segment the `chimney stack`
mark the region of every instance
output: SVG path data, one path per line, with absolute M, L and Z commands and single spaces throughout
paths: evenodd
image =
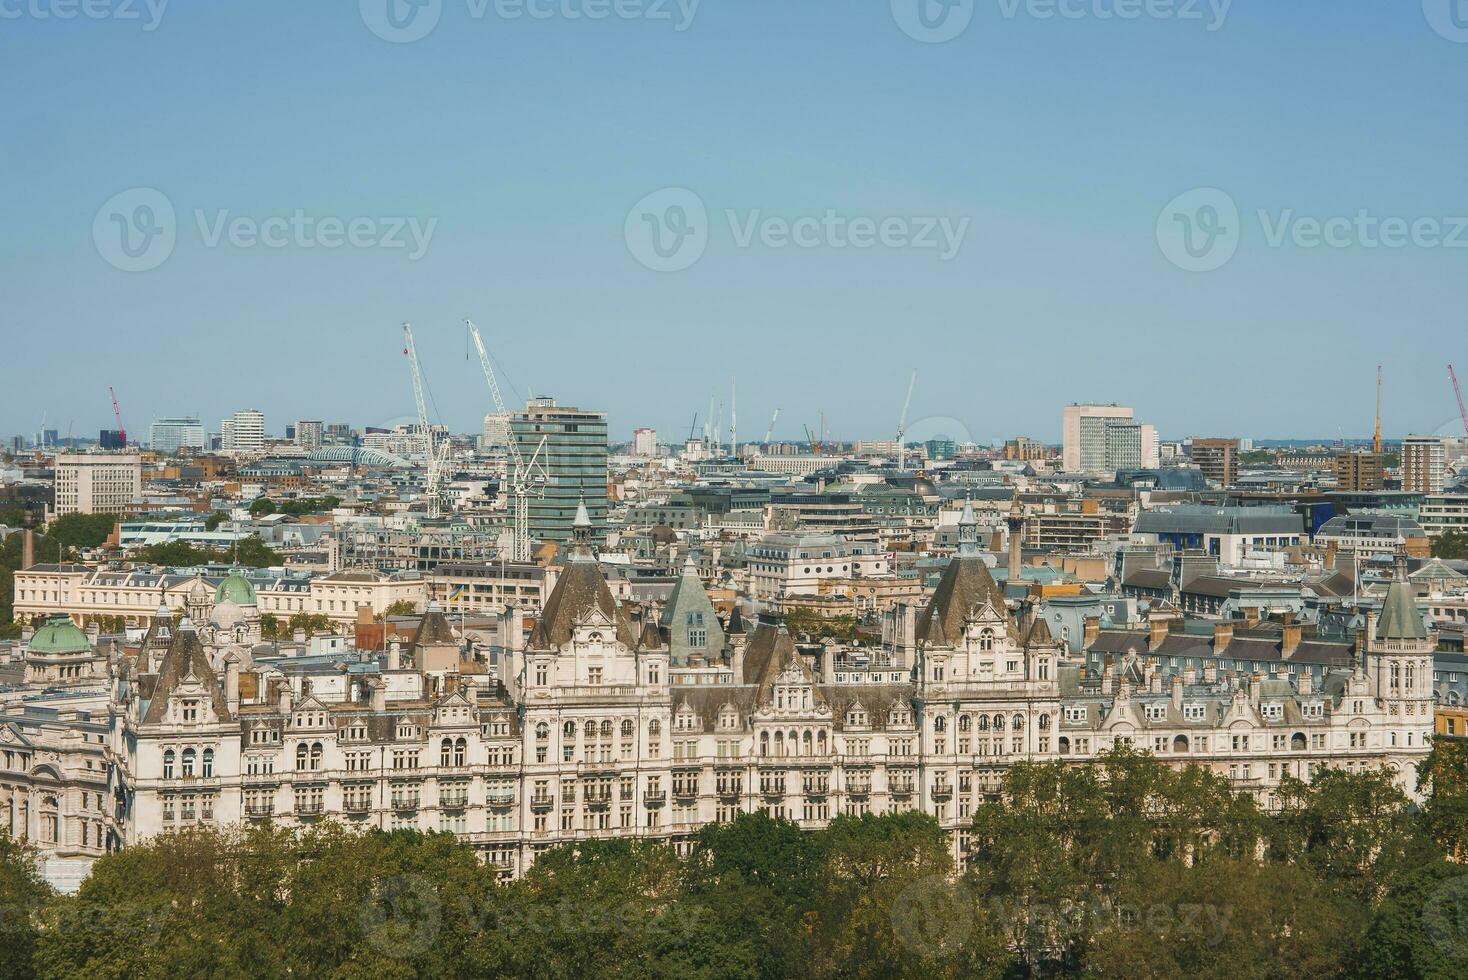
M 1214 628 L 1214 642 L 1213 653 L 1215 657 L 1220 656 L 1231 642 L 1234 632 L 1234 626 L 1232 622 L 1217 622 Z
M 225 698 L 231 714 L 237 713 L 240 705 L 240 679 L 239 664 L 237 659 L 232 654 L 228 659 L 226 664 L 225 687 Z
M 30 528 L 26 528 L 23 533 L 22 544 L 22 553 L 21 568 L 29 568 L 35 564 L 34 555 L 34 531 Z
M 1155 652 L 1168 636 L 1170 621 L 1161 617 L 1149 619 L 1150 634 L 1149 639 L 1149 652 Z
M 1083 647 L 1088 648 L 1098 639 L 1100 628 L 1100 616 L 1088 616 L 1084 618 L 1083 627 Z
M 372 710 L 376 713 L 382 713 L 386 711 L 386 688 L 385 681 L 380 678 L 374 678 L 371 684 L 371 704 Z
M 1183 700 L 1184 684 L 1183 677 L 1177 674 L 1173 674 L 1171 678 L 1170 690 L 1172 706 L 1174 710 L 1180 712 L 1182 708 Z
M 1290 658 L 1300 645 L 1302 637 L 1302 625 L 1298 623 L 1288 623 L 1283 627 L 1281 645 L 1281 654 L 1283 658 Z

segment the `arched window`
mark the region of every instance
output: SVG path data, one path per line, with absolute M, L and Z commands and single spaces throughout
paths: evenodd
M 169 749 L 164 752 L 163 759 L 163 778 L 170 779 L 174 777 L 175 761 L 176 758 L 174 750 Z
M 301 771 L 306 770 L 308 749 L 305 743 L 301 743 L 297 745 L 296 754 L 296 770 Z
M 827 753 L 827 738 L 825 730 L 822 730 L 817 733 L 817 750 L 818 754 L 823 755 Z
M 323 746 L 321 742 L 316 742 L 311 745 L 310 754 L 310 770 L 319 770 L 322 768 L 323 756 Z
M 441 740 L 440 753 L 440 767 L 450 767 L 452 760 L 452 742 L 448 737 Z
M 1187 753 L 1189 748 L 1189 744 L 1187 736 L 1183 734 L 1178 734 L 1173 741 L 1173 752 L 1178 753 Z
M 977 730 L 981 731 L 989 731 L 989 718 L 985 715 L 979 715 L 977 718 Z
M 1020 731 L 1024 729 L 1025 725 L 1025 720 L 1023 715 L 1017 713 L 1013 715 L 1011 722 L 1011 728 L 1016 731 Z
M 630 738 L 633 734 L 633 724 L 631 720 L 623 720 L 620 727 L 621 735 L 624 738 Z
M 454 765 L 458 767 L 466 766 L 467 743 L 465 738 L 461 737 L 455 741 L 454 748 Z
M 760 732 L 760 756 L 769 756 L 769 732 Z
M 548 725 L 544 722 L 540 722 L 536 728 L 536 737 L 538 741 L 544 741 L 548 739 L 549 730 Z
M 774 737 L 774 754 L 777 756 L 783 756 L 785 752 L 784 733 L 781 731 L 776 731 Z
M 1071 747 L 1069 737 L 1061 736 L 1058 740 L 1058 754 L 1063 755 L 1069 755 Z
M 934 731 L 940 733 L 944 732 L 946 729 L 946 720 L 942 715 L 935 717 L 933 724 Z
M 196 754 L 194 748 L 187 748 L 182 752 L 181 759 L 180 775 L 186 778 L 195 776 L 195 768 Z
M 1003 731 L 1005 727 L 1005 720 L 1003 714 L 995 714 L 992 719 L 992 726 L 994 731 Z
M 979 640 L 980 642 L 980 649 L 983 651 L 992 651 L 994 647 L 994 635 L 992 631 L 988 629 L 984 629 L 980 634 Z
M 1038 726 L 1041 731 L 1048 731 L 1050 727 L 1050 719 L 1048 714 L 1041 714 L 1038 719 Z
M 802 755 L 811 755 L 813 748 L 812 734 L 810 730 L 805 730 L 802 736 Z
M 649 737 L 653 739 L 659 738 L 661 734 L 661 727 L 660 722 L 656 719 L 654 719 L 649 722 L 648 731 Z
M 969 715 L 965 714 L 959 716 L 958 723 L 958 728 L 961 733 L 966 733 L 970 731 L 971 725 L 971 720 Z
M 567 721 L 563 725 L 563 735 L 566 740 L 574 740 L 576 736 L 576 727 L 574 722 Z
M 214 775 L 214 752 L 212 748 L 205 748 L 202 754 L 202 777 L 209 778 Z
M 600 734 L 603 739 L 610 739 L 612 735 L 612 724 L 610 720 L 603 720 L 600 724 Z

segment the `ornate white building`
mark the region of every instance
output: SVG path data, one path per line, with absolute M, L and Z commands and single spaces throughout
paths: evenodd
M 502 617 L 500 643 L 487 659 L 468 653 L 441 611 L 432 606 L 408 646 L 375 653 L 254 658 L 260 615 L 247 581 L 236 576 L 190 597 L 183 617 L 159 607 L 139 648 L 105 655 L 105 679 L 94 680 L 96 719 L 10 729 L 0 718 L 0 737 L 29 743 L 0 756 L 0 824 L 67 853 L 95 853 L 197 822 L 338 820 L 360 826 L 451 831 L 469 841 L 508 875 L 519 873 L 547 846 L 590 837 L 657 837 L 684 848 L 702 825 L 760 809 L 816 829 L 838 814 L 923 809 L 951 830 L 955 855 L 962 856 L 974 806 L 1018 760 L 1087 760 L 1117 743 L 1130 743 L 1172 763 L 1197 762 L 1231 778 L 1266 802 L 1285 773 L 1309 777 L 1319 765 L 1392 766 L 1409 793 L 1431 729 L 1431 634 L 1417 611 L 1402 568 L 1351 669 L 1312 677 L 1162 676 L 1127 660 L 1087 677 L 1028 608 L 1012 609 L 977 553 L 977 522 L 965 507 L 958 550 L 929 602 L 890 610 L 880 646 L 800 642 L 776 622 L 745 623 L 737 612 L 723 625 L 723 651 L 675 668 L 657 611 L 617 603 L 591 550 L 589 519 L 578 516 L 569 560 L 528 635 L 518 609 Z M 54 652 L 32 642 L 37 669 Z M 47 835 L 64 812 L 71 828 Z

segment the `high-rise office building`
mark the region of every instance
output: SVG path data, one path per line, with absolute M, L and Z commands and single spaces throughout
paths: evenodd
M 1428 494 L 1441 492 L 1446 483 L 1446 450 L 1443 439 L 1437 436 L 1408 435 L 1402 442 L 1400 455 L 1401 465 L 1401 490 Z
M 570 540 L 578 504 L 584 502 L 598 536 L 604 530 L 607 510 L 608 446 L 606 413 L 556 405 L 552 397 L 531 399 L 524 411 L 516 412 L 511 417 L 511 432 L 523 457 L 528 461 L 539 453 L 537 466 L 545 472 L 544 496 L 532 496 L 529 500 L 529 530 L 532 537 L 556 541 Z
M 485 447 L 498 446 L 508 446 L 510 436 L 510 413 L 490 413 L 485 415 L 483 425 L 482 442 Z
M 258 452 L 263 448 L 264 440 L 263 414 L 257 410 L 248 409 L 237 412 L 222 421 L 221 426 L 222 440 L 221 449 L 226 452 L 247 453 Z
M 199 417 L 171 417 L 155 419 L 150 426 L 149 445 L 153 451 L 169 455 L 184 449 L 201 449 L 205 447 L 203 428 Z
M 324 440 L 324 422 L 317 420 L 298 420 L 294 427 L 294 440 L 297 445 L 306 449 L 316 449 L 322 447 Z
M 1236 477 L 1239 440 L 1226 438 L 1195 438 L 1191 441 L 1191 457 L 1206 479 L 1213 483 L 1225 488 L 1233 485 Z
M 654 428 L 635 428 L 633 435 L 633 441 L 632 450 L 634 455 L 645 457 L 653 457 L 657 455 L 657 434 Z
M 1063 408 L 1062 465 L 1066 472 L 1098 473 L 1111 472 L 1121 469 L 1154 468 L 1159 464 L 1158 441 L 1155 426 L 1135 421 L 1132 408 L 1118 405 L 1072 404 Z
M 55 466 L 54 505 L 57 516 L 73 513 L 121 513 L 142 493 L 141 458 L 138 454 L 62 454 L 57 456 Z

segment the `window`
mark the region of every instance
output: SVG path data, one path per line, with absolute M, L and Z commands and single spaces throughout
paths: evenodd
M 163 759 L 163 778 L 170 779 L 174 777 L 175 762 L 176 758 L 174 750 L 170 749 L 164 752 Z
M 214 774 L 214 752 L 212 748 L 206 748 L 202 754 L 202 776 L 206 778 L 211 778 Z
M 182 751 L 180 775 L 186 778 L 190 778 L 194 776 L 195 772 L 195 766 L 196 754 L 194 749 L 189 748 Z

